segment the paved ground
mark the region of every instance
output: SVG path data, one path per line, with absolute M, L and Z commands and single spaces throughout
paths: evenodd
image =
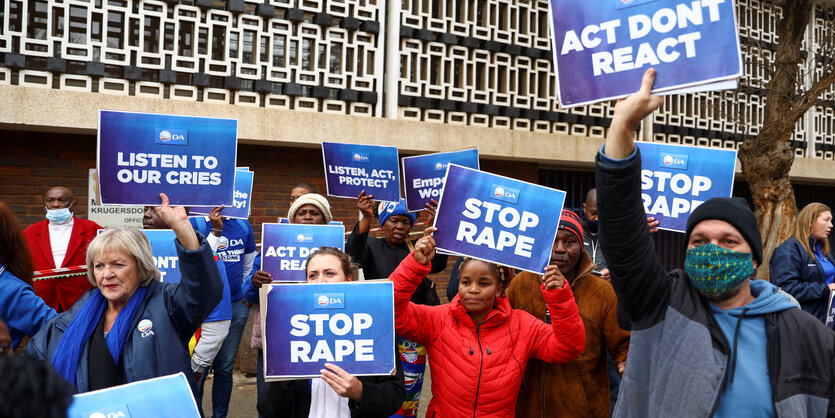
M 233 378 L 233 389 L 228 418 L 246 418 L 257 417 L 256 402 L 256 381 L 255 377 L 248 377 L 236 369 Z M 426 413 L 426 407 L 431 397 L 431 392 L 429 389 L 431 385 L 431 378 L 427 369 L 427 373 L 425 378 L 418 417 L 424 417 Z M 207 417 L 211 417 L 211 389 L 213 378 L 211 375 L 207 379 L 204 389 L 203 408 Z

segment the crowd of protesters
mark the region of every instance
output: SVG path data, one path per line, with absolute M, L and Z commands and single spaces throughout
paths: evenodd
M 770 417 L 835 416 L 835 332 L 824 325 L 835 273 L 828 236 L 833 226 L 831 208 L 816 202 L 800 210 L 794 234 L 778 247 L 770 261 L 771 282 L 753 278 L 764 257 L 757 221 L 746 201 L 736 198 L 712 198 L 694 210 L 686 223 L 684 269 L 665 272 L 651 237 L 659 223 L 645 214 L 641 196 L 641 157 L 632 137 L 639 122 L 661 105 L 662 100 L 650 94 L 656 72 L 648 69 L 638 92 L 618 102 L 605 143 L 596 156 L 596 188 L 588 191 L 581 213 L 563 209 L 548 266 L 542 276 L 475 259 L 458 257 L 447 290 L 449 303 L 441 304 L 431 275 L 446 271 L 448 256 L 436 251 L 432 226 L 413 238 L 417 215 L 406 210 L 405 202 L 376 203 L 365 191 L 356 198 L 359 219 L 349 232 L 344 251 L 324 246 L 305 261 L 307 283 L 351 282 L 361 277 L 393 281 L 397 371 L 391 376 L 353 376 L 335 364 L 326 364 L 319 378 L 264 383 L 262 327 L 255 325 L 250 344 L 257 351 L 257 410 L 237 412 L 268 417 L 401 417 L 416 416 L 427 362 L 432 374 L 432 394 L 427 415 L 433 417 L 730 417 L 743 416 Z M 206 217 L 188 217 L 187 208 L 170 206 L 168 196 L 161 194 L 159 207 L 145 207 L 144 228 L 174 230 L 181 277 L 180 283 L 161 283 L 147 237 L 137 229 L 106 229 L 72 214 L 77 204 L 69 188 L 53 187 L 44 196 L 46 219 L 23 230 L 8 207 L 0 201 L 0 374 L 0 416 L 64 416 L 72 395 L 183 371 L 200 406 L 208 370 L 213 370 L 212 409 L 200 413 L 221 418 L 229 413 L 233 369 L 250 307 L 259 303 L 258 290 L 274 280 L 262 267 L 251 225 L 245 220 L 224 218 L 217 207 Z M 334 221 L 329 201 L 310 184 L 300 183 L 290 191 L 289 223 L 323 225 Z M 33 271 L 85 264 L 87 277 L 33 281 Z M 438 204 L 433 200 L 424 211 L 430 226 Z M 31 337 L 21 355 L 13 356 L 25 335 Z M 378 225 L 384 236 L 372 239 L 369 231 Z M 150 331 L 156 343 L 143 344 Z

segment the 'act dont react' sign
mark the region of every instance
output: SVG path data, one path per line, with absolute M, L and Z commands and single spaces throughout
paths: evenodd
M 703 202 L 714 197 L 732 197 L 736 157 L 736 150 L 714 149 L 675 145 L 640 142 L 635 142 L 640 151 L 642 163 L 641 178 L 642 199 L 646 213 L 660 221 L 659 228 L 679 232 L 685 232 L 687 220 L 691 212 Z
M 111 111 L 101 110 L 99 116 L 97 170 L 99 175 L 100 196 L 102 204 L 147 205 L 160 205 L 160 193 L 168 194 L 172 205 L 203 206 L 232 206 L 235 175 L 237 120 Z
M 399 202 L 400 196 L 400 187 L 398 150 L 394 147 L 322 142 L 322 146 L 327 192 L 329 196 L 349 198 L 355 198 L 364 190 L 376 200 L 383 201 Z
M 265 381 L 318 377 L 326 362 L 335 364 L 355 376 L 372 375 L 391 375 L 395 369 L 393 286 L 390 281 L 320 284 L 273 284 L 262 287 L 261 295 Z
M 328 225 L 311 225 L 280 223 L 263 223 L 262 228 L 262 245 L 261 249 L 262 269 L 270 274 L 275 281 L 293 281 L 302 282 L 306 281 L 305 271 L 307 258 L 321 247 L 334 247 L 344 251 L 344 226 L 340 224 Z
M 701 85 L 718 87 L 715 83 L 738 78 L 742 75 L 742 58 L 736 25 L 735 8 L 733 0 L 550 0 L 553 51 L 557 76 L 559 102 L 566 108 L 627 96 L 639 88 L 644 71 L 650 67 L 658 69 L 653 92 L 663 92 Z
M 448 170 L 434 225 L 438 230 L 434 235 L 439 250 L 453 254 L 464 255 L 540 274 L 548 263 L 555 238 L 565 197 L 565 192 L 497 175 L 450 164 Z

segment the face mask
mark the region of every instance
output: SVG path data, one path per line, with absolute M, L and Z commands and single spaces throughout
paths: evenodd
M 591 233 L 595 233 L 595 235 L 598 231 L 598 221 L 593 221 L 586 219 L 586 224 L 587 228 Z
M 57 209 L 47 209 L 46 219 L 54 223 L 60 224 L 65 222 L 72 217 L 72 213 L 69 208 Z
M 700 293 L 720 296 L 729 292 L 745 280 L 753 275 L 754 271 L 751 253 L 745 253 L 732 251 L 711 243 L 695 248 L 687 250 L 685 258 L 685 268 L 691 282 Z

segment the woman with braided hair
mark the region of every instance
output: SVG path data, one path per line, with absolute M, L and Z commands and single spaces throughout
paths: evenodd
M 418 305 L 409 301 L 412 292 L 431 268 L 431 260 L 435 253 L 434 228 L 428 228 L 416 245 L 414 252 L 405 258 L 389 279 L 394 282 L 396 333 L 426 346 L 432 372 L 432 398 L 426 416 L 436 417 L 481 416 L 514 417 L 516 400 L 528 360 L 534 358 L 551 363 L 561 363 L 573 360 L 584 350 L 585 331 L 569 285 L 556 266 L 548 266 L 540 287 L 553 323 L 547 324 L 522 310 L 512 309 L 503 292 L 512 276 L 507 269 L 481 260 L 469 259 L 461 265 L 458 295 L 448 304 L 437 306 Z

